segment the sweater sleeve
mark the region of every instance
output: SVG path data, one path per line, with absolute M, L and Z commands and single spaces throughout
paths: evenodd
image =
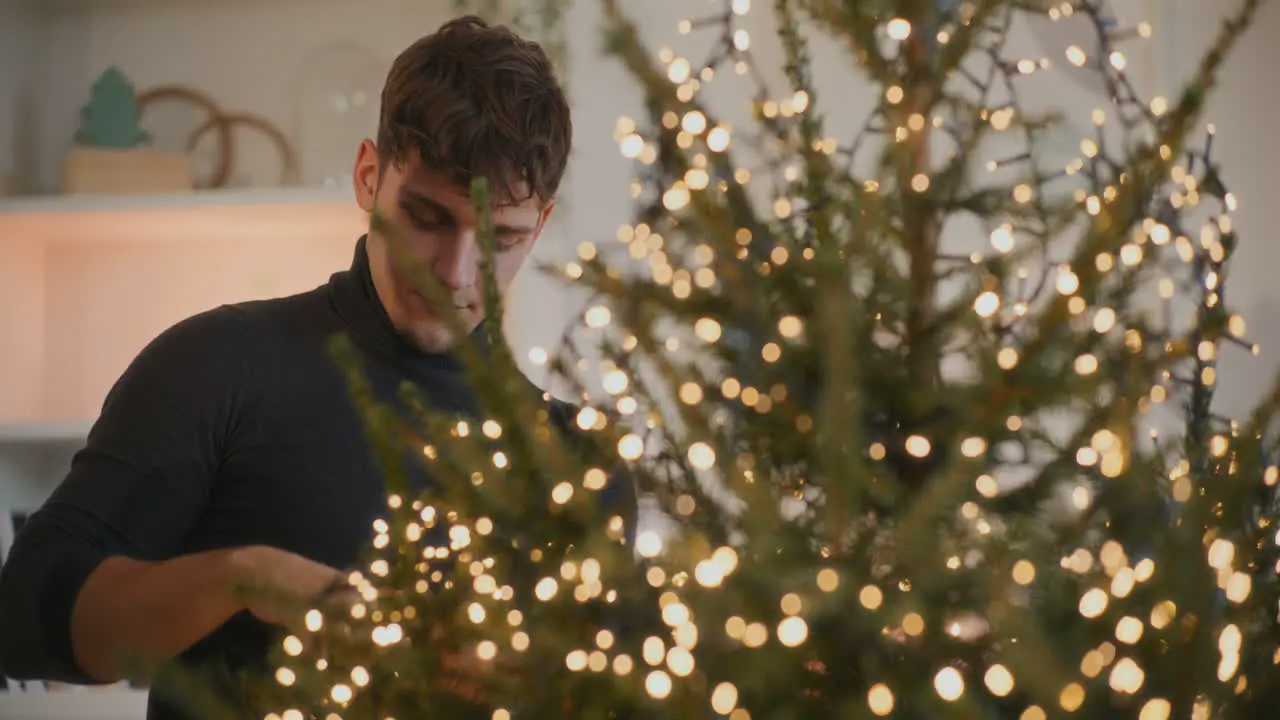
M 154 561 L 173 557 L 203 509 L 235 419 L 236 396 L 247 352 L 242 339 L 245 319 L 240 311 L 226 306 L 188 319 L 163 332 L 137 356 L 109 392 L 100 415 L 88 435 L 86 446 L 74 456 L 70 471 L 43 506 L 30 516 L 0 569 L 0 672 L 10 677 L 90 684 L 96 681 L 84 673 L 75 660 L 70 625 L 72 610 L 85 580 L 106 557 L 121 556 Z

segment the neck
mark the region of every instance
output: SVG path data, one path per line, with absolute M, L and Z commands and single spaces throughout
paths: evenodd
M 367 236 L 362 239 L 366 252 L 365 265 L 374 292 L 374 296 L 395 329 L 403 327 L 405 320 L 401 307 L 396 301 L 391 279 L 385 270 L 390 265 L 385 261 L 388 249 L 384 240 L 376 236 Z

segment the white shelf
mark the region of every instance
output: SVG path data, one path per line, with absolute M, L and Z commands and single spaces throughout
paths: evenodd
M 368 215 L 359 209 L 351 189 L 274 188 L 239 190 L 213 190 L 129 196 L 57 196 L 0 200 L 0 243 L 36 238 L 46 246 L 85 245 L 99 246 L 156 242 L 249 241 L 283 237 L 322 237 L 337 234 L 351 242 L 368 227 Z
M 55 446 L 70 446 L 84 443 L 93 421 L 87 420 L 55 421 L 0 423 L 0 445 Z
M 79 689 L 37 693 L 15 692 L 0 692 L 0 718 L 7 720 L 144 720 L 146 715 L 147 691 L 115 688 L 77 688 Z
M 349 188 L 324 188 L 291 187 L 287 188 L 242 188 L 218 189 L 136 195 L 55 195 L 30 197 L 0 198 L 0 215 L 93 212 L 126 212 L 150 210 L 229 206 L 354 204 L 353 190 Z

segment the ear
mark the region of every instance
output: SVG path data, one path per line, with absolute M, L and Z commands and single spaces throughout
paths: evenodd
M 541 234 L 555 206 L 555 199 L 553 198 L 544 206 L 540 212 L 537 228 L 534 238 L 536 240 Z
M 353 183 L 355 190 L 357 202 L 362 210 L 372 213 L 375 208 L 375 201 L 380 179 L 380 167 L 377 147 L 372 140 L 366 138 L 359 145 L 353 173 Z

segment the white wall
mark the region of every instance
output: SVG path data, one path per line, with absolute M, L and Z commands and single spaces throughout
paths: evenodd
M 1228 62 L 1222 85 L 1213 96 L 1208 117 L 1219 129 L 1215 154 L 1223 165 L 1227 181 L 1242 203 L 1236 218 L 1244 243 L 1231 270 L 1228 302 L 1242 312 L 1265 353 L 1258 359 L 1236 351 L 1225 353 L 1218 406 L 1226 413 L 1237 415 L 1256 402 L 1280 356 L 1280 320 L 1273 311 L 1280 293 L 1274 278 L 1280 276 L 1280 245 L 1272 240 L 1273 229 L 1280 226 L 1280 204 L 1272 201 L 1275 171 L 1280 165 L 1280 145 L 1274 126 L 1280 107 L 1280 93 L 1275 92 L 1274 68 L 1280 66 L 1280 9 L 1270 4 L 1259 14 L 1258 22 Z M 578 0 L 570 17 L 574 56 L 568 79 L 575 101 L 577 147 L 567 193 L 575 208 L 570 223 L 574 239 L 592 239 L 607 247 L 617 226 L 628 219 L 630 205 L 625 188 L 632 175 L 630 162 L 621 157 L 612 138 L 614 119 L 620 115 L 641 116 L 640 91 L 618 62 L 600 53 L 600 7 L 594 0 Z M 1130 77 L 1143 95 L 1163 94 L 1171 97 L 1217 29 L 1219 18 L 1237 3 L 1196 0 L 1119 0 L 1113 4 L 1122 20 L 1148 19 L 1155 31 L 1152 40 L 1126 45 Z M 841 47 L 825 37 L 812 36 L 820 111 L 827 117 L 830 132 L 844 139 L 861 123 L 875 91 L 861 76 L 853 75 Z M 629 0 L 623 3 L 655 52 L 664 45 L 695 61 L 705 58 L 709 35 L 681 37 L 676 30 L 678 20 L 716 7 L 710 3 L 686 3 L 679 0 Z M 1089 111 L 1103 103 L 1088 87 L 1054 74 L 1023 84 L 1023 100 L 1034 106 L 1063 109 L 1074 127 L 1089 128 Z M 756 0 L 744 26 L 752 30 L 752 48 L 768 75 L 776 98 L 782 94 L 780 50 L 772 29 L 772 2 Z M 737 128 L 750 128 L 746 111 L 754 85 L 721 74 L 703 96 Z M 1059 58 L 1065 40 L 1049 46 L 1022 35 L 1011 44 L 1012 53 Z M 969 249 L 982 239 L 963 226 L 945 237 L 952 247 Z M 1078 138 L 1066 138 L 1073 148 Z
M 1280 6 L 1265 2 L 1257 23 L 1228 60 L 1222 83 L 1211 100 L 1208 119 L 1216 124 L 1219 132 L 1214 152 L 1224 168 L 1225 181 L 1239 196 L 1241 210 L 1235 215 L 1242 243 L 1231 269 L 1226 301 L 1245 316 L 1251 337 L 1263 346 L 1259 359 L 1235 350 L 1224 358 L 1218 404 L 1224 413 L 1238 417 L 1268 390 L 1280 356 L 1280 245 L 1275 239 L 1280 223 L 1280 203 L 1276 202 L 1276 170 L 1280 165 L 1280 139 L 1277 135 L 1276 120 L 1280 107 L 1276 70 L 1280 65 Z M 1178 77 L 1191 74 L 1195 57 L 1213 40 L 1222 18 L 1237 2 L 1199 2 L 1187 0 L 1178 3 L 1177 38 L 1168 57 Z
M 33 38 L 28 5 L 21 0 L 0 0 L 0 196 L 21 191 L 17 170 L 22 149 L 19 140 L 19 129 L 27 119 L 22 110 L 27 107 L 30 89 L 23 74 L 19 71 L 30 58 Z

